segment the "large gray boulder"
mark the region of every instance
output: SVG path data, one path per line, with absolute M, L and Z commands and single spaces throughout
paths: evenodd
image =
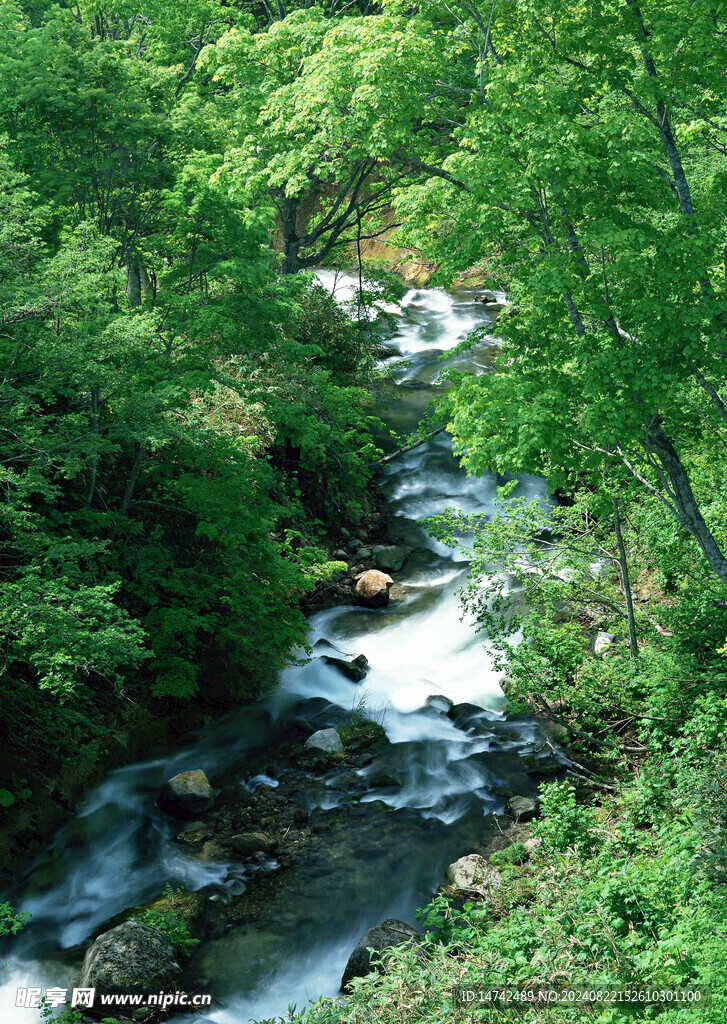
M 78 986 L 84 988 L 94 988 L 103 993 L 148 994 L 176 990 L 182 977 L 182 970 L 175 947 L 165 935 L 156 928 L 133 921 L 127 921 L 98 936 L 85 954 Z
M 371 569 L 361 574 L 357 581 L 355 589 L 355 597 L 358 604 L 370 608 L 378 608 L 386 606 L 389 601 L 389 590 L 395 581 L 387 574 L 375 569 Z
M 345 991 L 353 978 L 366 976 L 373 970 L 384 970 L 376 958 L 372 963 L 372 956 L 368 949 L 372 949 L 377 953 L 383 950 L 412 940 L 416 941 L 419 937 L 417 932 L 407 923 L 397 919 L 388 919 L 367 931 L 358 942 L 350 956 L 345 968 L 341 982 L 341 989 Z
M 319 730 L 311 735 L 305 743 L 305 748 L 315 750 L 319 750 L 325 753 L 342 753 L 344 749 L 340 736 L 336 729 L 332 728 Z
M 492 890 L 502 885 L 502 877 L 498 871 L 489 864 L 485 858 L 477 854 L 471 854 L 461 858 L 448 867 L 445 876 L 447 882 L 453 889 L 460 890 L 468 895 L 484 898 L 490 894 Z
M 193 818 L 211 808 L 214 802 L 214 791 L 204 771 L 197 769 L 179 773 L 165 783 L 157 801 L 160 806 L 175 816 L 181 818 Z

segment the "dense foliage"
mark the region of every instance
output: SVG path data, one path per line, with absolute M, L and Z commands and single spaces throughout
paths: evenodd
M 229 26 L 251 21 L 249 14 L 205 1 L 176 8 L 153 3 L 143 10 L 5 3 L 0 8 L 0 464 L 2 532 L 0 536 L 0 615 L 4 676 L 0 700 L 3 742 L 14 754 L 3 759 L 3 805 L 28 794 L 28 761 L 50 786 L 66 761 L 80 778 L 104 748 L 111 732 L 140 706 L 174 717 L 183 699 L 222 703 L 255 697 L 306 633 L 300 599 L 338 566 L 327 561 L 325 539 L 331 526 L 360 519 L 372 460 L 370 393 L 377 326 L 364 309 L 354 319 L 308 277 L 279 279 L 274 204 L 238 194 L 218 172 L 237 123 L 226 93 L 198 71 L 199 52 Z
M 0 9 L 0 617 L 5 677 L 1 700 L 3 739 L 17 768 L 0 781 L 2 806 L 30 798 L 27 761 L 51 777 L 65 763 L 92 764 L 125 706 L 175 709 L 183 699 L 228 701 L 253 696 L 305 633 L 299 598 L 336 566 L 326 561 L 325 531 L 362 513 L 372 457 L 368 397 L 376 332 L 359 302 L 354 322 L 299 271 L 356 249 L 391 226 L 433 261 L 442 282 L 473 266 L 509 294 L 494 373 L 452 373 L 439 413 L 468 469 L 541 473 L 567 503 L 557 509 L 509 503 L 492 523 L 463 523 L 451 513 L 435 529 L 474 531 L 473 583 L 464 594 L 507 673 L 512 706 L 562 718 L 574 748 L 573 779 L 544 792 L 539 851 L 498 857 L 507 881 L 494 899 L 462 910 L 440 899 L 424 914 L 429 934 L 421 951 L 398 951 L 385 978 L 364 980 L 345 1004 L 327 1002 L 310 1012 L 311 1021 L 457 1020 L 451 983 L 528 985 L 536 982 L 713 986 L 712 1007 L 549 1007 L 546 1019 L 723 1021 L 726 999 L 724 846 L 726 691 L 725 303 L 727 10 L 723 0 L 599 1 L 386 0 L 378 4 L 131 0 L 99 5 L 1 0 Z M 535 1022 L 539 1009 L 489 1011 Z M 597 630 L 610 633 L 604 650 L 591 644 Z

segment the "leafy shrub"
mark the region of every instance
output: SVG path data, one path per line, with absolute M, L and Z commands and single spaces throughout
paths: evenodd
M 496 866 L 509 865 L 521 865 L 525 863 L 529 860 L 529 853 L 523 842 L 515 842 L 508 846 L 495 852 L 489 858 L 491 863 Z
M 591 850 L 596 841 L 594 833 L 595 818 L 592 811 L 577 804 L 575 788 L 572 783 L 562 781 L 548 784 L 542 788 L 541 818 L 536 824 L 537 833 L 542 838 L 545 848 L 557 852 L 566 852 L 570 847 L 586 853 Z
M 145 909 L 139 908 L 130 919 L 156 928 L 168 937 L 184 957 L 189 956 L 200 940 L 192 935 L 189 929 L 188 919 L 184 912 L 187 908 L 188 896 L 197 894 L 186 893 L 183 889 L 175 889 L 168 882 L 161 897 L 152 906 Z

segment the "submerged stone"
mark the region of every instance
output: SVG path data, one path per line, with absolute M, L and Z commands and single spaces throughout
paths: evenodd
M 275 844 L 273 839 L 265 833 L 260 832 L 258 833 L 243 833 L 230 837 L 229 844 L 236 853 L 245 856 L 249 856 L 259 852 L 267 853 L 271 851 Z

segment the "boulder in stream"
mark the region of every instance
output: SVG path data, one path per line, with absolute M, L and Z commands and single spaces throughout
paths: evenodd
M 379 925 L 371 928 L 361 937 L 350 956 L 345 968 L 341 982 L 341 989 L 345 991 L 353 978 L 364 977 L 373 970 L 384 971 L 377 957 L 372 962 L 371 948 L 377 953 L 385 949 L 411 941 L 417 941 L 419 937 L 418 933 L 407 923 L 397 919 L 387 919 Z
M 539 808 L 536 800 L 530 797 L 522 796 L 513 796 L 508 801 L 506 808 L 506 813 L 518 823 L 524 823 L 532 820 L 537 817 Z
M 323 656 L 323 661 L 328 664 L 336 668 L 348 678 L 357 683 L 361 681 L 366 677 L 369 667 L 368 660 L 362 653 L 349 661 L 344 659 L 326 655 Z
M 444 695 L 437 694 L 431 695 L 426 698 L 425 705 L 434 709 L 442 714 L 448 715 L 454 706 L 453 701 Z
M 445 874 L 446 882 L 453 888 L 469 896 L 484 898 L 494 889 L 502 885 L 502 877 L 498 871 L 488 863 L 482 855 L 472 854 L 461 858 L 448 867 Z
M 145 994 L 176 991 L 182 976 L 182 970 L 176 949 L 169 939 L 158 929 L 135 921 L 127 921 L 99 935 L 85 954 L 78 986 L 85 988 L 94 988 L 105 994 L 127 993 L 132 994 Z
M 342 753 L 344 749 L 341 738 L 337 730 L 333 728 L 319 730 L 311 735 L 305 743 L 305 749 L 319 750 L 327 754 Z
M 464 702 L 452 706 L 446 714 L 460 728 L 469 723 L 483 714 L 485 709 L 480 706 Z
M 376 569 L 364 571 L 358 578 L 355 589 L 355 597 L 358 604 L 368 608 L 376 608 L 385 607 L 389 601 L 389 589 L 395 582 L 388 574 Z
M 394 545 L 375 545 L 373 548 L 373 556 L 375 565 L 377 569 L 387 572 L 397 572 L 402 569 L 410 554 L 410 549 Z
M 197 769 L 179 773 L 165 783 L 157 800 L 158 804 L 174 816 L 182 818 L 193 818 L 211 808 L 214 801 L 214 791 L 204 771 Z

